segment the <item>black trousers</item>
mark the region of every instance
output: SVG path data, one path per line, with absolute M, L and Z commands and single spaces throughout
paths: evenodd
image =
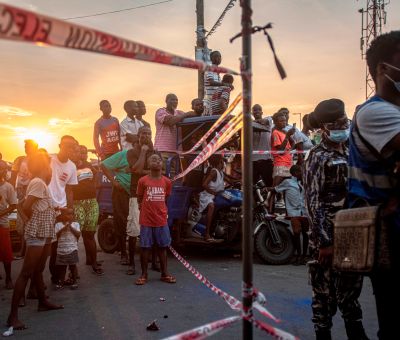
M 126 256 L 126 235 L 127 219 L 129 212 L 129 201 L 130 195 L 124 190 L 118 190 L 113 187 L 112 194 L 113 216 L 114 227 L 118 235 L 121 254 L 121 256 Z
M 253 179 L 254 185 L 261 178 L 264 182 L 267 187 L 272 187 L 273 181 L 272 175 L 273 173 L 273 163 L 272 159 L 268 159 L 270 160 L 261 160 L 253 161 Z

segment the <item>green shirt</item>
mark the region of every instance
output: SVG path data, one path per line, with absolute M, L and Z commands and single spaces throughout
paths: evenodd
M 120 183 L 127 193 L 130 193 L 131 174 L 126 172 L 126 168 L 129 167 L 127 158 L 127 154 L 128 150 L 124 150 L 117 153 L 102 161 L 102 165 L 111 171 L 115 172 L 115 179 Z

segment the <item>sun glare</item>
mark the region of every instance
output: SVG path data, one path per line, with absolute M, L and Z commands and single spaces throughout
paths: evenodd
M 57 140 L 56 135 L 50 132 L 44 130 L 38 129 L 24 129 L 24 131 L 20 131 L 17 135 L 20 140 L 22 141 L 27 139 L 31 139 L 37 142 L 39 146 L 39 148 L 44 148 L 49 152 L 54 152 L 54 151 L 57 147 Z

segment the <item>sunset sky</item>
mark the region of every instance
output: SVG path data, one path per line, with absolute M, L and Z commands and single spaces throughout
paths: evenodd
M 18 155 L 23 154 L 23 139 L 34 138 L 51 152 L 56 152 L 59 138 L 64 134 L 70 134 L 76 137 L 80 143 L 92 148 L 92 131 L 95 120 L 100 116 L 98 105 L 100 100 L 107 99 L 111 102 L 113 110 L 112 114 L 121 120 L 125 117 L 123 106 L 125 99 L 141 99 L 146 103 L 148 112 L 145 118 L 154 125 L 154 114 L 156 109 L 164 105 L 165 94 L 175 92 L 179 99 L 179 108 L 185 111 L 190 110 L 190 101 L 197 96 L 197 71 L 84 52 L 50 47 L 40 47 L 30 44 L 0 40 L 0 151 L 5 159 L 11 161 Z M 357 10 L 365 5 L 366 0 L 253 0 L 253 25 L 262 25 L 273 21 L 274 27 L 270 32 L 279 56 L 289 77 L 281 82 L 273 61 L 273 57 L 262 33 L 253 37 L 253 103 L 260 103 L 268 116 L 284 105 L 292 112 L 309 113 L 320 100 L 334 97 L 341 98 L 346 104 L 347 112 L 351 116 L 356 105 L 365 99 L 365 61 L 360 58 L 361 17 Z M 196 25 L 195 0 L 175 0 L 154 6 L 102 16 L 71 20 L 76 23 L 104 31 L 186 57 L 194 58 L 195 32 Z M 71 0 L 67 1 L 47 0 L 28 1 L 11 0 L 2 2 L 59 18 L 66 18 L 138 6 L 160 1 L 156 0 L 103 0 L 91 1 Z M 221 27 L 208 40 L 209 48 L 221 50 L 223 58 L 222 65 L 238 71 L 241 48 L 240 39 L 231 44 L 228 40 L 240 30 L 240 8 L 238 0 L 236 5 L 226 16 Z M 206 29 L 210 29 L 229 0 L 205 0 L 205 15 Z M 392 1 L 387 8 L 387 23 L 384 32 L 400 28 L 400 1 Z M 241 90 L 240 77 L 235 77 L 233 97 Z M 292 116 L 292 120 L 299 124 L 299 116 Z

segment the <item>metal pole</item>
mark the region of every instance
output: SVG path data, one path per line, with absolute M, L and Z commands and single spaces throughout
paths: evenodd
M 200 55 L 200 50 L 202 51 L 201 56 L 203 56 L 204 50 L 205 44 L 205 40 L 204 17 L 204 0 L 196 0 L 196 5 L 197 23 L 196 34 L 197 38 L 196 43 L 196 60 L 198 60 Z M 198 98 L 203 99 L 204 95 L 204 72 L 200 70 L 198 72 Z M 203 57 L 201 58 L 203 61 Z
M 242 223 L 243 237 L 242 245 L 243 271 L 242 295 L 243 309 L 243 339 L 248 340 L 253 340 L 253 329 L 251 321 L 249 321 L 253 314 L 252 310 L 253 292 L 253 237 L 252 233 L 253 219 L 253 190 L 252 158 L 252 134 L 251 103 L 252 97 L 251 76 L 251 39 L 252 17 L 251 0 L 241 0 L 242 14 L 242 54 L 241 65 L 243 92 L 243 114 L 242 145 L 242 161 L 243 199 L 243 219 Z

